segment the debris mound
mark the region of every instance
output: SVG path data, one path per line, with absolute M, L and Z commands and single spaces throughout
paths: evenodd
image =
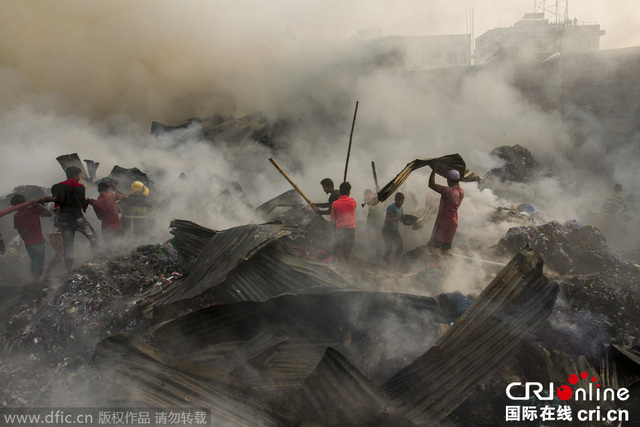
M 514 254 L 527 245 L 541 254 L 547 267 L 560 274 L 570 274 L 574 273 L 587 274 L 608 270 L 623 262 L 619 256 L 607 246 L 605 238 L 596 227 L 581 224 L 572 220 L 562 225 L 555 220 L 538 226 L 523 226 L 509 229 L 506 236 L 498 242 L 497 252 L 501 254 Z
M 514 182 L 522 182 L 524 183 L 533 181 L 536 177 L 540 166 L 528 149 L 518 144 L 513 146 L 502 146 L 493 149 L 490 155 L 504 161 L 504 165 L 498 168 L 494 168 L 487 173 L 484 179 L 489 179 L 496 178 L 501 182 L 509 181 Z

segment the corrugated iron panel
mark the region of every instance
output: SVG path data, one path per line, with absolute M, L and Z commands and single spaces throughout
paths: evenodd
M 559 289 L 557 283 L 548 280 L 542 273 L 542 258 L 531 250 L 523 250 L 503 269 L 459 319 L 438 341 L 429 351 L 392 377 L 384 385 L 385 390 L 412 421 L 417 423 L 437 424 L 469 397 L 475 385 L 488 380 L 512 358 L 525 341 L 549 316 L 554 306 Z
M 249 387 L 230 376 L 202 366 L 179 361 L 131 336 L 120 335 L 110 337 L 100 342 L 96 348 L 93 362 L 100 368 L 106 383 L 118 394 L 113 400 L 124 401 L 134 401 L 165 410 L 174 410 L 178 408 L 191 408 L 210 409 L 212 413 L 212 425 L 255 426 L 300 425 L 302 418 L 293 407 L 286 405 L 281 401 Z
M 393 407 L 387 397 L 364 376 L 339 352 L 332 348 L 328 348 L 319 364 L 304 382 L 304 391 L 310 403 L 315 409 L 317 417 L 324 425 L 338 426 L 351 425 L 376 426 L 415 426 L 412 422 L 401 414 L 394 413 Z
M 263 351 L 232 372 L 259 388 L 274 389 L 300 388 L 302 381 L 315 367 L 323 355 L 326 347 L 344 348 L 351 359 L 366 375 L 375 380 L 386 378 L 409 361 L 422 354 L 435 342 L 438 326 L 444 317 L 437 303 L 431 298 L 400 294 L 344 291 L 317 295 L 287 295 L 262 302 L 245 302 L 208 307 L 169 322 L 154 331 L 153 344 L 178 357 L 186 357 L 193 352 L 203 356 L 205 348 L 227 342 L 243 342 L 251 340 L 260 333 L 275 336 L 285 335 L 289 338 Z M 252 380 L 247 372 L 251 372 L 260 379 Z
M 210 238 L 197 258 L 195 263 L 189 274 L 181 280 L 177 281 L 170 287 L 166 289 L 161 293 L 153 296 L 143 302 L 142 306 L 165 304 L 181 300 L 192 298 L 221 283 L 225 280 L 230 272 L 236 269 L 238 265 L 249 259 L 262 248 L 277 239 L 291 233 L 276 225 L 246 225 L 219 232 L 215 234 Z

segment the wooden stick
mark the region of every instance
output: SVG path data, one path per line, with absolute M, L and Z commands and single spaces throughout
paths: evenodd
M 343 183 L 347 181 L 347 173 L 349 161 L 352 142 L 352 138 L 354 129 L 355 122 L 358 108 L 358 102 L 359 104 L 358 100 L 356 103 L 354 115 L 352 125 L 349 141 L 348 149 L 345 167 Z
M 378 181 L 375 167 L 375 163 L 373 160 L 371 163 L 373 174 L 375 186 L 376 194 L 380 189 Z
M 269 158 L 269 160 L 293 187 L 303 198 L 311 207 L 314 207 L 315 205 L 302 191 L 293 181 L 284 171 L 277 163 L 273 158 Z

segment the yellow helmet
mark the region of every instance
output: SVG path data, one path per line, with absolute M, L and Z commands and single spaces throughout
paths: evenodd
M 129 195 L 142 191 L 143 196 L 148 196 L 149 194 L 149 188 L 145 186 L 142 182 L 138 181 L 134 181 L 131 185 L 129 193 Z

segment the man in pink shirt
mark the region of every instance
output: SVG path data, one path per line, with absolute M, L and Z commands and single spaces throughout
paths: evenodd
M 435 183 L 435 175 L 437 168 L 437 164 L 433 166 L 429 181 L 428 187 L 441 194 L 441 197 L 437 216 L 430 241 L 428 243 L 429 250 L 436 260 L 437 264 L 440 260 L 442 255 L 446 255 L 450 249 L 458 226 L 458 218 L 457 211 L 464 197 L 464 190 L 459 186 L 460 174 L 457 170 L 449 170 L 447 173 L 447 186 L 442 186 Z
M 351 266 L 352 256 L 352 252 L 355 241 L 355 212 L 357 204 L 355 200 L 350 197 L 351 186 L 349 182 L 344 182 L 339 186 L 340 197 L 333 203 L 330 216 L 335 228 L 335 235 L 336 239 L 335 248 L 335 256 L 337 261 L 342 263 L 347 267 Z
M 90 200 L 97 217 L 101 220 L 101 225 L 104 243 L 107 250 L 113 250 L 117 247 L 121 232 L 121 228 L 120 214 L 116 202 L 125 199 L 127 196 L 121 191 L 117 187 L 113 181 L 109 184 L 103 181 L 98 184 L 98 189 L 100 196 L 94 200 Z M 110 191 L 112 188 L 115 192 Z

